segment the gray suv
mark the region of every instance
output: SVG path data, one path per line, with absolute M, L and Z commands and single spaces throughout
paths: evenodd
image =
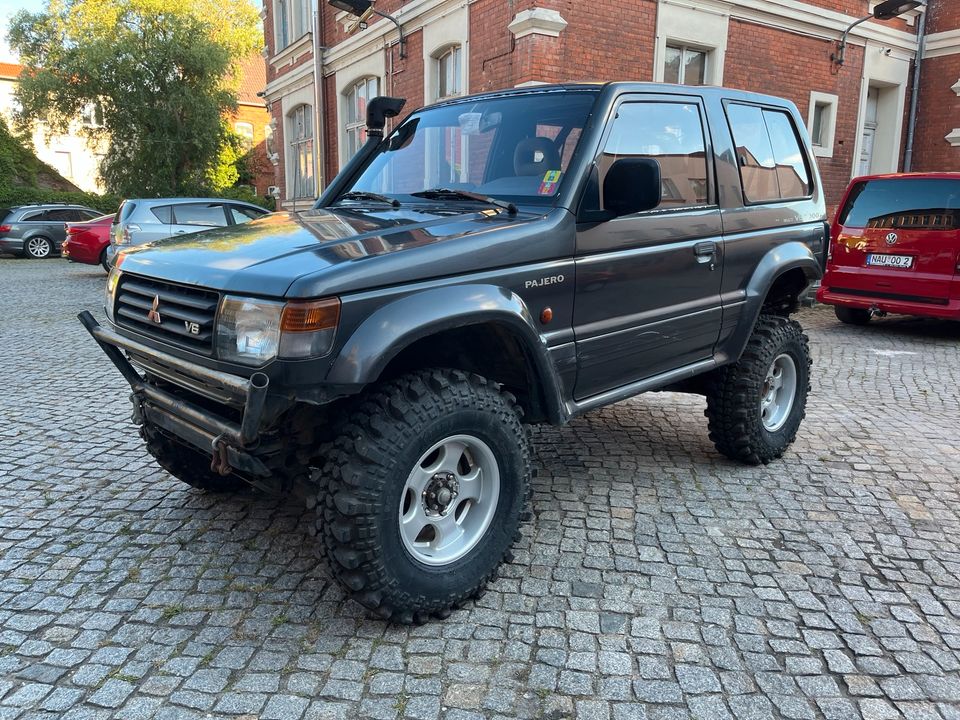
M 80 205 L 58 204 L 33 204 L 7 208 L 0 208 L 0 251 L 33 258 L 45 258 L 59 252 L 65 237 L 65 223 L 82 222 L 101 216 L 102 212 Z
M 213 198 L 155 198 L 151 199 L 129 199 L 124 201 L 118 210 L 111 229 L 110 245 L 107 251 L 108 261 L 112 262 L 112 258 L 121 247 L 141 245 L 152 241 L 214 228 L 241 224 L 265 215 L 268 211 L 261 207 L 241 201 Z

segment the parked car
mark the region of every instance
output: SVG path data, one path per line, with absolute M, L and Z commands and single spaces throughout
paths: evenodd
M 149 199 L 127 199 L 122 203 L 115 216 L 111 232 L 110 247 L 107 252 L 107 258 L 110 262 L 119 248 L 141 245 L 151 241 L 180 235 L 193 233 L 213 228 L 245 223 L 268 213 L 266 208 L 240 201 L 210 198 L 153 198 Z
M 102 216 L 101 212 L 81 205 L 63 204 L 31 204 L 8 208 L 0 208 L 0 251 L 23 257 L 38 258 L 46 258 L 58 253 L 65 238 L 65 223 L 80 222 Z
M 385 121 L 401 112 L 403 100 L 379 97 L 367 103 L 367 140 L 308 212 L 273 214 L 268 219 L 122 251 L 105 289 L 106 327 L 85 310 L 79 318 L 132 387 L 133 419 L 157 463 L 183 482 L 209 492 L 252 486 L 268 491 L 306 494 L 334 573 L 354 599 L 384 618 L 406 623 L 443 615 L 479 593 L 509 553 L 529 512 L 533 452 L 525 423 L 565 424 L 575 417 L 646 391 L 667 389 L 706 395 L 708 433 L 720 453 L 747 464 L 769 463 L 786 453 L 804 417 L 812 367 L 806 335 L 794 317 L 803 290 L 820 276 L 829 229 L 820 177 L 798 109 L 788 100 L 720 88 L 638 83 L 537 86 L 453 99 L 413 112 L 384 139 Z
M 66 239 L 61 246 L 61 255 L 72 262 L 96 265 L 100 264 L 109 272 L 110 267 L 107 261 L 107 249 L 110 239 L 110 231 L 114 216 L 112 213 L 85 222 L 75 223 L 67 223 L 66 230 Z
M 960 173 L 924 173 L 859 177 L 852 181 L 838 210 L 832 229 L 826 271 L 816 299 L 833 306 L 838 319 L 845 323 L 860 325 L 868 323 L 872 316 L 890 313 L 960 320 Z

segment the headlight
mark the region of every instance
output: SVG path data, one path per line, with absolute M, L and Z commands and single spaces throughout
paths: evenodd
M 300 359 L 325 356 L 332 348 L 339 319 L 340 301 L 335 298 L 316 301 L 283 303 L 230 296 L 225 296 L 221 304 L 217 324 L 216 344 L 218 357 L 223 360 L 259 366 L 275 358 Z
M 218 356 L 223 360 L 252 365 L 262 365 L 276 357 L 280 340 L 280 325 L 283 303 L 226 296 L 221 303 L 217 327 L 216 343 Z
M 115 322 L 114 313 L 114 308 L 116 292 L 121 274 L 121 272 L 116 266 L 110 269 L 105 289 L 104 302 L 104 309 L 107 317 L 111 322 Z

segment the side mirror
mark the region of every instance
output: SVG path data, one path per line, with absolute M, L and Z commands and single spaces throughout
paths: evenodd
M 603 185 L 603 208 L 614 217 L 618 217 L 654 209 L 660 205 L 662 196 L 660 163 L 656 160 L 649 158 L 621 158 L 613 163 L 605 177 Z

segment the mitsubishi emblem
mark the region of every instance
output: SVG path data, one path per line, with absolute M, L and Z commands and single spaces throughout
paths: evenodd
M 158 312 L 159 302 L 159 295 L 156 295 L 152 302 L 152 307 L 147 316 L 148 319 L 157 324 L 161 324 L 162 321 L 160 313 Z
M 894 245 L 898 240 L 898 233 L 892 232 L 887 234 L 885 240 L 888 245 Z

